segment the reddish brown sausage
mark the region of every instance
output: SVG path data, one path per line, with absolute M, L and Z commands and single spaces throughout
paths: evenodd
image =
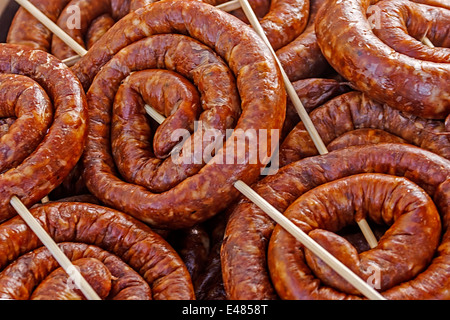
M 446 9 L 450 9 L 450 4 L 445 0 L 410 0 L 416 3 L 420 3 L 432 6 L 446 8 Z
M 326 146 L 342 135 L 357 129 L 379 129 L 401 138 L 409 143 L 434 152 L 450 160 L 450 145 L 444 124 L 440 121 L 434 120 L 427 120 L 403 113 L 386 105 L 369 98 L 364 93 L 353 91 L 336 97 L 310 113 L 310 117 Z M 280 146 L 280 165 L 282 166 L 309 156 L 318 154 L 312 141 L 302 122 L 299 122 L 288 135 Z
M 61 183 L 78 161 L 83 151 L 87 130 L 87 105 L 85 95 L 79 81 L 67 67 L 54 57 L 40 50 L 34 50 L 10 44 L 0 44 L 0 74 L 15 74 L 28 77 L 35 82 L 29 93 L 23 92 L 23 98 L 28 96 L 27 101 L 17 101 L 21 105 L 34 104 L 38 106 L 35 117 L 50 120 L 51 124 L 47 129 L 44 125 L 43 132 L 38 133 L 37 146 L 33 152 L 26 150 L 28 156 L 16 166 L 0 175 L 0 201 L 1 205 L 0 216 L 0 222 L 16 214 L 9 202 L 13 194 L 20 198 L 26 206 L 30 206 L 39 201 Z M 33 132 L 25 114 L 23 122 L 20 118 L 11 126 L 11 130 Z M 37 83 L 45 91 L 53 105 L 53 117 L 48 117 L 48 112 L 41 108 L 40 104 L 45 105 L 46 100 L 42 90 L 38 88 Z M 4 94 L 15 91 L 7 89 Z M 9 140 L 8 134 L 2 137 Z M 7 82 L 14 85 L 14 81 Z M 7 99 L 6 104 L 10 103 Z
M 448 269 L 450 261 L 447 248 L 449 239 L 448 222 L 449 217 L 445 210 L 449 202 L 448 193 L 443 193 L 444 188 L 440 186 L 450 178 L 450 162 L 436 154 L 413 146 L 387 143 L 363 146 L 350 147 L 323 155 L 304 159 L 281 168 L 276 175 L 268 176 L 251 187 L 277 209 L 283 212 L 299 197 L 304 193 L 328 182 L 356 174 L 367 173 L 384 173 L 396 176 L 403 176 L 421 187 L 432 198 L 441 199 L 434 202 L 441 215 L 443 237 L 430 265 L 415 278 L 392 288 L 382 293 L 389 299 L 448 299 L 448 290 L 444 289 L 450 284 Z M 267 246 L 276 224 L 254 204 L 247 200 L 242 200 L 233 212 L 227 226 L 221 252 L 224 283 L 228 297 L 232 299 L 275 299 L 279 297 L 271 282 L 267 267 Z M 350 296 L 326 286 L 322 286 L 310 272 L 303 275 L 308 278 L 307 286 L 297 289 L 309 293 L 311 298 L 332 299 L 359 298 L 355 296 Z
M 347 83 L 332 79 L 322 78 L 309 78 L 295 81 L 292 84 L 305 109 L 308 113 L 337 96 L 351 90 Z M 284 138 L 298 123 L 300 120 L 299 116 L 290 98 L 288 96 L 286 110 L 286 119 L 284 124 L 282 137 Z
M 305 193 L 291 204 L 283 214 L 290 219 L 313 239 L 365 281 L 369 283 L 376 270 L 380 278 L 373 279 L 377 289 L 384 291 L 413 278 L 428 266 L 439 243 L 441 226 L 439 214 L 430 197 L 419 187 L 405 178 L 376 174 L 362 174 L 339 179 L 319 186 Z M 361 295 L 356 289 L 338 275 L 326 264 L 306 248 L 303 256 L 292 249 L 301 246 L 292 236 L 279 226 L 273 230 L 268 249 L 268 267 L 277 293 L 284 299 L 307 299 L 311 297 L 310 291 L 311 281 L 309 276 L 303 276 L 299 273 L 307 274 L 311 271 L 326 285 L 347 294 Z M 377 247 L 359 254 L 353 246 L 343 238 L 334 233 L 346 226 L 353 224 L 361 219 L 366 219 L 378 224 L 385 224 L 391 226 L 379 241 Z M 298 269 L 293 269 L 292 265 L 303 259 L 298 265 Z M 312 297 L 320 297 L 320 290 L 317 296 L 313 293 Z
M 302 79 L 312 78 L 322 76 L 327 71 L 332 70 L 322 53 L 317 41 L 315 30 L 315 23 L 317 14 L 319 10 L 324 4 L 326 0 L 310 0 L 310 13 L 307 28 L 293 40 L 277 50 L 276 53 L 290 81 L 296 81 Z
M 89 90 L 90 116 L 89 136 L 84 157 L 85 170 L 84 174 L 89 190 L 105 204 L 118 208 L 158 228 L 179 228 L 188 227 L 207 219 L 224 209 L 239 195 L 232 185 L 236 180 L 255 181 L 268 158 L 251 163 L 247 160 L 237 165 L 235 150 L 226 145 L 216 153 L 213 159 L 220 159 L 217 164 L 208 162 L 200 171 L 179 183 L 168 191 L 156 194 L 141 186 L 126 183 L 116 175 L 112 156 L 109 152 L 109 130 L 113 101 L 120 84 L 131 72 L 149 68 L 164 67 L 194 80 L 202 94 L 200 99 L 211 97 L 213 102 L 209 108 L 206 102 L 202 108 L 211 112 L 208 117 L 210 122 L 228 126 L 233 122 L 237 124 L 227 142 L 235 139 L 236 130 L 263 129 L 268 131 L 269 142 L 272 134 L 271 129 L 281 129 L 285 115 L 286 96 L 280 73 L 268 50 L 254 31 L 237 19 L 222 11 L 198 1 L 161 1 L 128 15 L 113 26 L 73 69 Z M 208 63 L 200 64 L 215 55 L 187 55 L 189 48 L 195 48 L 201 52 L 206 52 L 207 46 L 213 47 L 217 55 L 216 60 L 224 60 L 230 68 L 229 73 L 219 73 L 223 68 L 214 67 Z M 241 116 L 237 119 L 233 117 L 236 97 L 230 96 L 230 92 L 237 92 L 238 87 Z M 224 87 L 230 77 L 235 79 L 237 87 Z M 227 156 L 232 159 L 231 164 L 219 164 Z M 178 32 L 186 35 L 172 35 L 168 32 Z M 244 151 L 247 155 L 250 149 L 247 143 Z M 177 175 L 168 175 L 166 179 L 173 179 Z M 263 148 L 262 153 L 266 147 L 260 144 L 257 148 Z M 166 57 L 163 62 L 161 54 Z
M 48 29 L 23 8 L 19 8 L 10 26 L 7 37 L 7 43 L 23 45 L 29 46 L 35 49 L 44 50 L 42 51 L 50 52 L 51 44 L 53 35 L 49 29 Z M 50 19 L 55 22 L 68 2 L 70 0 L 31 0 L 30 2 L 34 5 Z
M 303 32 L 308 21 L 310 9 L 310 0 L 275 0 L 271 1 L 257 0 L 250 0 L 249 3 L 259 20 L 260 24 L 273 48 L 276 50 L 287 45 Z M 230 13 L 246 23 L 249 23 L 248 19 L 242 9 L 238 9 L 230 12 Z M 227 2 L 226 0 L 205 0 L 204 2 L 211 4 L 215 6 Z
M 329 144 L 327 146 L 327 150 L 330 151 L 341 149 L 350 146 L 370 144 L 385 143 L 406 143 L 406 141 L 398 136 L 391 134 L 386 131 L 378 129 L 372 129 L 367 128 L 363 129 L 358 129 L 351 131 L 345 133 L 335 139 Z
M 383 39 L 377 37 L 372 27 L 377 28 L 378 19 L 377 14 L 380 10 L 375 6 L 368 9 L 370 5 L 380 1 L 361 0 L 337 1 L 333 0 L 319 12 L 316 25 L 316 30 L 318 42 L 323 54 L 334 69 L 352 83 L 356 88 L 370 96 L 400 110 L 426 118 L 437 119 L 444 119 L 450 113 L 450 61 L 438 62 L 417 59 L 409 55 L 398 52 L 386 44 Z M 409 1 L 395 0 L 387 2 L 390 7 L 389 16 L 393 15 L 403 25 L 397 28 L 393 40 L 397 42 L 406 38 L 407 47 L 415 46 L 421 48 L 425 46 L 410 36 L 401 37 L 396 34 L 414 29 L 423 35 L 427 35 L 434 39 L 448 39 L 450 13 L 447 9 L 426 7 L 427 15 L 418 11 L 422 6 Z M 369 19 L 366 14 L 368 10 L 373 14 Z M 428 27 L 430 32 L 421 32 Z M 424 19 L 428 20 L 426 24 L 422 23 Z M 389 25 L 389 37 L 392 31 Z M 439 20 L 433 19 L 439 16 Z
M 206 264 L 210 250 L 210 237 L 207 231 L 203 225 L 199 224 L 190 228 L 172 231 L 168 236 L 167 240 L 178 253 L 183 260 L 191 276 L 193 283 L 195 283 L 196 279 L 205 271 L 204 268 Z
M 35 81 L 25 76 L 13 74 L 0 74 L 0 117 L 5 118 L 15 117 L 14 123 L 9 127 L 7 132 L 0 138 L 0 172 L 4 172 L 14 167 L 22 162 L 38 145 L 45 135 L 47 129 L 50 127 L 53 115 L 52 104 L 45 90 Z
M 7 299 L 24 300 L 82 300 L 86 299 L 77 286 L 78 279 L 72 270 L 64 271 L 45 247 L 40 247 L 20 257 L 5 268 L 0 274 L 0 296 Z M 148 283 L 134 270 L 116 256 L 96 246 L 81 243 L 63 242 L 58 245 L 63 253 L 71 259 L 74 265 L 99 296 L 103 300 L 148 300 L 152 299 L 152 294 Z
M 60 267 L 55 270 L 37 286 L 30 298 L 30 300 L 84 300 L 85 298 L 81 291 L 76 286 L 75 281 L 71 282 L 67 273 Z M 92 258 L 82 258 L 72 262 L 76 269 L 78 267 L 81 274 L 103 301 L 107 297 L 111 289 L 111 272 L 99 260 Z
M 56 202 L 33 208 L 31 212 L 53 239 L 58 243 L 70 241 L 60 245 L 68 256 L 75 260 L 88 257 L 96 258 L 104 263 L 113 276 L 118 278 L 112 285 L 110 295 L 123 299 L 138 297 L 149 293 L 141 283 L 145 282 L 150 286 L 153 299 L 195 299 L 194 292 L 190 276 L 184 263 L 174 249 L 164 240 L 147 226 L 125 214 L 111 209 L 93 204 L 81 203 Z M 16 295 L 27 298 L 29 293 L 24 297 L 20 291 L 23 287 L 18 280 L 19 274 L 14 268 L 24 269 L 13 266 L 22 263 L 32 266 L 29 257 L 36 256 L 36 260 L 32 259 L 36 270 L 47 270 L 46 264 L 51 264 L 50 270 L 54 270 L 57 266 L 56 260 L 50 259 L 48 253 L 40 253 L 33 251 L 42 245 L 36 236 L 18 216 L 0 225 L 0 249 L 4 253 L 0 259 L 0 288 L 2 293 Z M 33 277 L 42 277 L 42 272 L 23 272 L 20 277 L 25 281 L 24 285 L 29 285 L 31 281 L 39 281 Z M 12 284 L 19 287 L 13 290 L 9 289 Z M 128 273 L 130 268 L 136 271 Z M 136 291 L 132 292 L 134 284 Z M 117 261 L 123 263 L 119 265 Z
M 297 36 L 303 32 L 307 24 L 309 15 L 309 0 L 273 0 L 271 2 L 269 12 L 259 21 L 265 33 L 274 50 L 277 50 L 294 40 Z
M 374 8 L 375 22 L 376 26 L 373 30 L 376 35 L 397 52 L 404 54 L 419 60 L 425 60 L 437 63 L 450 63 L 450 40 L 448 36 L 450 29 L 450 10 L 445 10 L 441 8 L 418 4 L 405 1 L 380 1 Z M 423 45 L 416 39 L 421 39 L 426 36 L 433 43 L 434 47 Z M 405 21 L 406 25 L 408 33 L 405 33 Z

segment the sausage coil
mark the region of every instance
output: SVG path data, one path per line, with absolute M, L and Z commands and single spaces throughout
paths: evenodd
M 450 67 L 448 38 L 450 22 L 450 10 L 442 7 L 436 7 L 404 0 L 385 1 L 351 0 L 349 1 L 331 1 L 318 14 L 316 28 L 318 43 L 325 57 L 332 67 L 358 89 L 371 97 L 400 110 L 428 119 L 445 119 L 450 112 Z M 430 48 L 420 42 L 425 35 L 435 44 L 435 48 Z
M 28 207 L 42 199 L 63 181 L 81 157 L 86 139 L 87 129 L 87 106 L 85 94 L 79 81 L 67 67 L 54 57 L 44 52 L 10 44 L 0 44 L 0 113 L 11 120 L 8 131 L 1 137 L 0 156 L 0 201 L 1 205 L 0 222 L 16 215 L 15 211 L 9 203 L 10 198 L 15 195 Z
M 89 130 L 84 159 L 84 175 L 88 189 L 105 204 L 126 212 L 158 228 L 178 228 L 189 227 L 214 215 L 230 204 L 238 194 L 232 185 L 237 179 L 253 182 L 268 159 L 259 159 L 251 164 L 246 155 L 244 162 L 238 162 L 233 146 L 228 148 L 225 141 L 224 147 L 216 151 L 212 160 L 206 164 L 196 162 L 195 143 L 202 139 L 202 133 L 210 129 L 222 132 L 234 128 L 233 133 L 226 141 L 234 141 L 236 131 L 254 130 L 258 136 L 259 129 L 268 130 L 268 146 L 273 129 L 281 130 L 285 115 L 286 96 L 280 73 L 269 52 L 254 31 L 236 18 L 207 4 L 195 1 L 160 1 L 130 14 L 118 22 L 72 69 L 89 89 L 87 93 L 89 108 Z M 119 88 L 140 72 L 149 69 L 165 69 L 175 72 L 194 83 L 200 94 L 202 112 L 199 118 L 203 125 L 185 141 L 180 154 L 185 154 L 190 160 L 178 166 L 173 153 L 167 159 L 157 159 L 145 146 L 150 130 L 143 106 L 147 94 L 136 95 L 136 90 L 122 92 Z M 110 133 L 111 120 L 116 108 L 121 105 L 128 108 L 124 113 L 133 118 L 136 132 L 133 145 L 113 133 L 113 147 L 121 144 L 130 156 L 126 159 L 117 159 L 124 156 L 124 152 L 117 152 L 115 158 L 126 168 L 129 160 L 138 159 L 141 170 L 132 172 L 136 173 L 125 182 L 116 172 L 113 156 L 110 151 Z M 269 157 L 272 150 L 263 143 L 258 145 L 258 150 L 268 149 L 266 153 Z M 243 152 L 248 155 L 249 147 L 247 143 Z M 129 136 L 129 130 L 125 127 L 125 137 Z M 152 174 L 143 175 L 144 169 Z M 189 154 L 189 144 L 194 146 Z M 122 97 L 126 103 L 118 102 Z M 170 34 L 176 31 L 183 34 Z M 122 125 L 116 122 L 113 127 Z
M 190 275 L 184 263 L 174 249 L 164 240 L 147 226 L 127 215 L 112 209 L 93 204 L 70 202 L 55 202 L 32 208 L 31 212 L 68 257 L 80 266 L 80 272 L 84 270 L 93 277 L 91 285 L 102 290 L 98 293 L 103 299 L 194 299 L 195 297 Z M 60 270 L 58 264 L 32 231 L 27 226 L 20 217 L 15 217 L 0 225 L 0 249 L 3 254 L 0 263 L 0 297 L 11 299 L 29 299 L 49 297 L 72 298 L 80 294 L 74 286 L 68 286 L 67 277 Z
M 316 230 L 311 236 L 335 253 L 340 250 L 335 248 L 331 249 L 329 243 L 335 240 L 343 250 L 337 253 L 351 269 L 373 260 L 380 268 L 380 274 L 387 277 L 380 280 L 383 295 L 389 299 L 449 299 L 447 287 L 450 283 L 448 241 L 448 188 L 450 169 L 450 162 L 436 154 L 408 144 L 381 143 L 362 146 L 354 146 L 294 162 L 281 168 L 276 175 L 266 177 L 251 187 L 280 212 L 287 213 L 292 212 L 292 221 L 306 232 Z M 262 211 L 247 199 L 242 199 L 235 208 L 227 225 L 221 251 L 223 279 L 228 299 L 276 299 L 281 298 L 312 299 L 362 299 L 360 295 L 343 291 L 336 277 L 319 261 L 309 258 L 307 262 L 301 245 L 283 231 Z M 375 249 L 357 255 L 350 245 L 335 233 L 349 223 L 353 223 L 361 217 L 366 217 L 375 224 L 385 222 L 390 225 Z M 413 278 L 403 279 L 396 269 L 403 265 L 414 265 L 407 273 Z M 397 184 L 401 188 L 409 188 L 416 199 L 394 192 Z M 424 247 L 408 249 L 409 237 L 424 243 Z M 338 204 L 322 198 L 330 193 L 340 200 L 342 212 Z M 365 174 L 379 174 L 388 175 L 387 183 L 376 183 L 382 179 Z M 384 244 L 392 250 L 393 258 L 383 251 Z M 412 223 L 414 215 L 422 216 L 425 225 L 416 220 Z M 303 217 L 297 209 L 306 202 Z M 318 281 L 321 275 L 329 281 L 329 285 Z M 400 258 L 394 253 L 402 251 L 399 263 L 394 261 Z M 408 207 L 412 202 L 423 205 Z M 383 266 L 383 253 L 388 260 Z M 387 204 L 386 210 L 380 209 Z M 327 187 L 327 194 L 322 193 Z M 355 198 L 350 197 L 353 191 Z

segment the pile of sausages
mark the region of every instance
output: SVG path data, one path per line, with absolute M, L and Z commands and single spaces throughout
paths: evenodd
M 226 1 L 169 0 L 34 0 L 30 1 L 88 51 L 71 67 L 61 62 L 77 54 L 22 8 L 18 10 L 10 27 L 6 43 L 0 45 L 0 267 L 0 299 L 86 299 L 9 203 L 12 196 L 17 196 L 60 247 L 102 299 L 190 299 L 207 300 L 246 299 L 365 299 L 362 295 L 235 188 L 233 183 L 242 180 L 317 242 L 388 299 L 449 299 L 450 273 L 450 138 L 450 7 L 445 0 L 296 0 L 250 1 L 266 35 L 329 153 L 320 154 L 285 90 L 282 74 L 274 57 L 252 27 L 241 9 L 228 13 L 213 7 Z M 246 144 L 240 162 L 218 161 L 238 158 L 233 142 L 240 131 L 265 132 L 280 145 L 275 151 L 267 147 L 267 157 L 250 162 L 251 146 Z M 210 129 L 223 135 L 222 147 L 199 161 L 196 147 Z M 378 246 L 370 249 L 355 223 L 366 218 L 378 239 Z M 145 105 L 150 105 L 166 118 L 160 125 L 146 114 Z M 261 172 L 277 154 L 279 170 L 264 177 Z M 190 133 L 181 147 L 170 136 L 180 128 Z M 192 160 L 185 163 L 173 161 L 176 155 Z M 201 154 L 210 152 L 202 143 Z

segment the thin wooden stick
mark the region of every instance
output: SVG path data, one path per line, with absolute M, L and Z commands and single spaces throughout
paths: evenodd
M 431 26 L 432 25 L 428 25 L 428 26 L 421 40 L 422 43 L 430 47 L 430 48 L 434 48 L 435 47 L 433 43 L 431 42 L 427 36 L 427 34 Z
M 286 90 L 300 118 L 314 143 L 320 155 L 328 153 L 328 151 L 325 145 L 317 131 L 313 123 L 296 92 L 283 67 L 259 22 L 253 10 L 247 0 L 239 0 L 242 8 L 245 14 L 253 28 L 262 39 L 268 48 L 269 48 L 281 71 Z M 367 240 L 372 242 L 375 237 L 372 231 L 366 222 L 367 227 L 363 232 L 364 236 L 368 236 Z
M 73 39 L 56 24 L 37 8 L 33 4 L 27 0 L 14 0 L 18 3 L 26 10 L 38 20 L 47 28 L 65 43 L 72 49 L 80 56 L 84 56 L 87 52 L 82 46 Z
M 81 58 L 81 57 L 77 55 L 78 56 L 73 56 L 65 59 L 61 61 L 64 63 L 68 66 L 70 67 L 76 64 L 76 62 L 78 62 Z
M 234 185 L 237 189 L 254 203 L 300 242 L 328 265 L 336 272 L 369 299 L 374 300 L 387 300 L 367 283 L 365 282 L 331 254 L 300 229 L 291 221 L 271 205 L 263 198 L 246 184 L 242 181 L 238 180 Z
M 158 124 L 162 124 L 160 123 L 164 122 L 165 118 L 164 116 L 160 114 L 160 113 L 150 106 L 151 105 L 146 104 L 144 107 L 145 110 L 150 117 L 154 119 Z
M 49 202 L 50 200 L 48 196 L 45 196 L 45 197 L 41 199 L 41 203 L 43 203 L 44 204 Z
M 75 280 L 75 284 L 79 284 L 79 288 L 88 300 L 101 300 L 100 298 L 81 274 L 78 270 L 71 262 L 54 241 L 43 228 L 18 197 L 13 196 L 10 201 L 11 204 L 22 218 L 47 248 L 63 269 L 69 274 L 75 277 L 79 282 Z
M 233 0 L 231 1 L 230 1 L 217 5 L 216 8 L 220 9 L 226 12 L 228 12 L 241 8 L 241 6 L 239 2 L 239 0 Z
M 370 247 L 370 248 L 374 248 L 378 245 L 377 240 L 370 227 L 365 219 L 360 219 L 357 223 L 361 230 Z
M 433 43 L 430 41 L 428 37 L 425 36 L 423 37 L 421 42 L 426 45 L 432 48 L 434 48 L 435 47 Z

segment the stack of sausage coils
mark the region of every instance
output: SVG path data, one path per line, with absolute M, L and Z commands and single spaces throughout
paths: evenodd
M 329 152 L 320 155 L 285 90 L 282 74 L 273 56 L 240 9 L 228 13 L 213 7 L 225 1 L 167 0 L 155 2 L 144 0 L 34 0 L 30 1 L 88 51 L 71 68 L 60 61 L 77 55 L 24 9 L 18 10 L 10 27 L 6 43 L 0 45 L 0 167 L 0 299 L 86 299 L 9 203 L 14 194 L 21 200 L 102 299 L 183 299 L 212 300 L 239 299 L 366 299 L 362 295 L 235 188 L 234 181 L 243 181 L 367 283 L 377 270 L 376 289 L 387 299 L 450 299 L 450 161 L 450 51 L 450 6 L 446 0 L 307 0 L 249 1 L 281 64 Z M 226 140 L 210 161 L 172 162 L 174 144 L 169 138 L 175 129 L 185 129 L 192 133 L 178 153 L 195 158 L 191 148 L 209 128 L 224 133 L 231 130 L 279 130 L 279 171 L 267 176 L 260 175 L 269 158 L 226 165 L 213 160 L 236 156 Z M 354 222 L 367 218 L 379 244 L 370 248 Z M 144 104 L 150 105 L 167 118 L 160 126 L 146 115 Z M 81 26 L 72 29 L 70 5 L 80 9 Z M 51 202 L 40 203 L 47 195 Z M 421 43 L 428 38 L 432 46 Z

